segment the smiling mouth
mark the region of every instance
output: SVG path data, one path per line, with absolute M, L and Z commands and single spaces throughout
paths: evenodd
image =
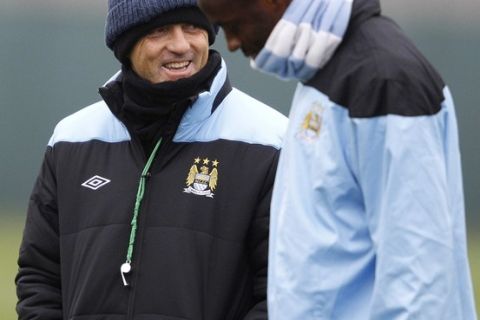
M 180 62 L 173 62 L 167 63 L 163 65 L 164 68 L 170 71 L 183 71 L 187 69 L 190 66 L 191 62 L 192 61 L 182 61 Z

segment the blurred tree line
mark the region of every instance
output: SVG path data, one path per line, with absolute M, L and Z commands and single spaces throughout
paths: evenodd
M 69 2 L 59 10 L 55 5 L 58 1 L 49 0 L 43 7 L 25 5 L 26 1 L 20 1 L 24 5 L 13 10 L 3 10 L 5 3 L 0 5 L 0 168 L 0 214 L 24 214 L 29 194 L 40 165 L 47 142 L 57 121 L 69 114 L 100 99 L 97 90 L 118 69 L 119 65 L 104 44 L 103 32 L 106 1 L 101 5 L 92 5 L 92 11 L 82 8 L 68 9 Z M 473 19 L 463 21 L 440 19 L 441 14 L 426 15 L 419 20 L 419 13 L 413 8 L 415 19 L 389 12 L 435 66 L 449 85 L 456 101 L 461 143 L 467 213 L 470 231 L 480 232 L 480 173 L 476 166 L 480 163 L 480 147 L 477 130 L 480 117 L 479 101 L 480 97 L 480 65 L 477 60 L 480 55 L 480 21 Z M 227 61 L 234 85 L 287 114 L 295 83 L 282 82 L 250 70 L 247 60 L 239 54 L 227 53 L 223 37 L 220 33 L 214 47 L 222 53 Z M 385 7 L 399 10 L 398 0 Z

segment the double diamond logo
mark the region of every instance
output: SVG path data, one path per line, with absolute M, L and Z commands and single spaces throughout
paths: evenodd
M 95 175 L 83 183 L 82 184 L 81 186 L 92 189 L 93 190 L 97 190 L 102 187 L 109 183 L 112 180 L 107 179 L 97 175 Z

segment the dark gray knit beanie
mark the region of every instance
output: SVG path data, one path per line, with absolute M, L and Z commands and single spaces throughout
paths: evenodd
M 120 36 L 134 27 L 148 23 L 165 13 L 178 9 L 189 7 L 197 7 L 197 0 L 108 0 L 108 12 L 106 20 L 105 34 L 106 38 L 106 45 L 113 50 L 115 43 Z M 213 44 L 216 29 L 211 25 L 207 30 L 209 34 L 209 42 Z M 199 14 L 203 15 L 199 9 Z

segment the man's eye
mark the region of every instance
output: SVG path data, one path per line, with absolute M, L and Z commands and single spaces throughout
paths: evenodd
M 155 29 L 148 35 L 151 36 L 158 36 L 166 33 L 167 31 L 167 27 L 160 27 Z
M 184 30 L 187 31 L 194 31 L 198 30 L 198 27 L 192 24 L 184 24 L 183 27 Z

